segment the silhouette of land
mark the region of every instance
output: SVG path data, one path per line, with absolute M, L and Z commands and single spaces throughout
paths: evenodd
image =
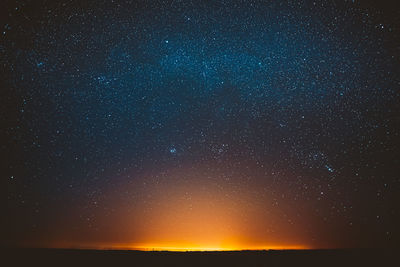
M 257 250 L 245 251 L 185 252 L 151 251 L 111 250 L 90 250 L 68 249 L 47 249 L 7 248 L 2 250 L 2 263 L 8 263 L 1 266 L 121 266 L 215 266 L 316 266 L 399 266 L 398 255 L 399 250 L 348 249 L 344 250 Z

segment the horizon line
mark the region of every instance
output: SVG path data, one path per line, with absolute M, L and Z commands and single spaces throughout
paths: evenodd
M 94 247 L 44 247 L 22 246 L 17 246 L 7 247 L 6 245 L 5 249 L 33 249 L 66 250 L 99 251 L 117 251 L 148 252 L 235 252 L 254 251 L 252 252 L 261 251 L 291 251 L 314 250 L 331 250 L 354 249 L 359 249 L 357 248 L 268 248 L 246 249 L 248 248 L 240 249 L 206 249 L 174 248 L 150 248 L 146 249 L 138 248 L 123 248 L 101 247 L 102 248 Z

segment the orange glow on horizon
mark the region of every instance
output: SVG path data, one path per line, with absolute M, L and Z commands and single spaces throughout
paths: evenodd
M 222 247 L 213 247 L 191 246 L 179 245 L 173 246 L 151 245 L 136 247 L 129 248 L 133 250 L 150 251 L 232 251 L 255 250 L 300 250 L 309 249 L 308 247 L 299 245 L 285 246 L 278 246 L 280 245 L 272 246 L 271 245 L 252 247 L 226 246 Z
M 63 243 L 65 244 L 52 245 L 51 248 L 70 249 L 84 249 L 107 250 L 125 250 L 148 251 L 171 251 L 175 252 L 198 251 L 247 251 L 254 250 L 252 251 L 261 250 L 307 250 L 312 248 L 302 245 L 274 245 L 244 246 L 235 245 L 215 246 L 204 246 L 193 244 L 126 244 L 93 244 L 79 245 L 67 244 Z
M 131 187 L 135 194 L 135 198 L 131 201 L 123 201 L 120 194 L 124 189 L 115 190 L 108 198 L 111 203 L 118 203 L 111 216 L 102 217 L 100 231 L 92 230 L 89 238 L 73 231 L 72 227 L 61 235 L 51 240 L 42 242 L 58 248 L 129 250 L 154 251 L 228 251 L 251 250 L 295 250 L 312 249 L 317 247 L 310 240 L 306 229 L 310 226 L 308 221 L 298 220 L 296 206 L 281 201 L 277 206 L 274 195 L 265 190 L 263 186 L 258 184 L 250 185 L 244 185 L 239 178 L 230 180 L 229 184 L 220 185 L 214 177 L 218 177 L 219 173 L 209 172 L 208 169 L 195 168 L 189 169 L 170 171 L 155 182 L 146 177 L 158 176 L 152 174 L 144 177 L 142 181 L 136 181 L 140 186 Z

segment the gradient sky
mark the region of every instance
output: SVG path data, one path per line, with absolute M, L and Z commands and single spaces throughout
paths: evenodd
M 1 244 L 6 246 L 164 248 L 256 249 L 263 248 L 394 247 L 400 243 L 400 141 L 400 58 L 399 9 L 385 2 L 359 1 L 157 1 L 21 1 L 0 2 L 0 112 L 2 224 L 0 228 Z

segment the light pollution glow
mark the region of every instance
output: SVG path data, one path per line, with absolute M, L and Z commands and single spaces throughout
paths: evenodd
M 310 247 L 299 245 L 269 245 L 249 247 L 243 247 L 236 245 L 229 245 L 218 247 L 210 247 L 200 246 L 196 244 L 191 244 L 185 243 L 181 244 L 177 243 L 177 244 L 166 246 L 163 244 L 145 244 L 141 245 L 135 244 L 99 244 L 81 245 L 77 246 L 74 244 L 60 244 L 51 246 L 54 248 L 61 248 L 84 249 L 109 250 L 127 250 L 150 251 L 175 251 L 179 252 L 192 251 L 230 251 L 253 250 L 302 250 L 311 249 Z
M 97 232 L 97 236 L 91 239 L 81 239 L 57 238 L 57 242 L 52 244 L 52 247 L 111 249 L 188 251 L 223 250 L 257 250 L 280 249 L 309 249 L 315 247 L 309 241 L 305 231 L 307 222 L 299 220 L 294 223 L 287 219 L 288 214 L 298 214 L 293 203 L 280 203 L 274 206 L 273 198 L 260 184 L 242 183 L 240 178 L 234 178 L 228 183 L 222 185 L 218 182 L 221 177 L 215 171 L 211 173 L 208 169 L 190 168 L 178 169 L 166 172 L 162 175 L 151 173 L 143 175 L 142 181 L 136 181 L 135 187 L 129 188 L 130 192 L 135 191 L 135 201 L 130 202 L 124 201 L 121 191 L 126 190 L 126 184 L 122 184 L 112 192 L 108 192 L 113 207 L 117 207 L 114 216 L 110 218 L 103 218 L 104 227 L 106 231 Z

